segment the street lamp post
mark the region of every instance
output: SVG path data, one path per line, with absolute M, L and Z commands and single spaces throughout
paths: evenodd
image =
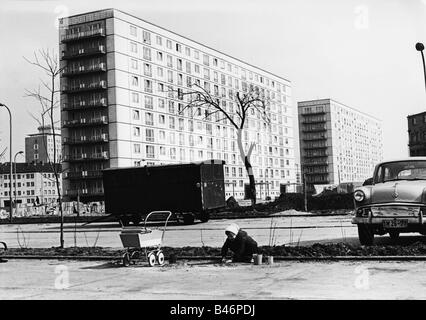
M 425 82 L 425 91 L 426 89 L 426 68 L 424 55 L 423 51 L 424 49 L 424 45 L 421 43 L 417 43 L 415 47 L 417 51 L 420 51 L 422 58 L 424 74 Z
M 6 108 L 9 114 L 9 126 L 10 130 L 9 155 L 10 153 L 9 159 L 10 163 L 10 167 L 9 192 L 10 210 L 9 215 L 10 222 L 12 222 L 12 176 L 13 172 L 12 157 L 12 118 L 10 109 L 4 104 L 0 102 L 0 106 L 2 106 Z
M 20 151 L 16 153 L 14 157 L 14 190 L 14 196 L 15 202 L 14 200 L 15 206 L 15 213 L 17 213 L 17 180 L 16 159 L 17 155 L 22 154 L 23 154 L 23 151 Z

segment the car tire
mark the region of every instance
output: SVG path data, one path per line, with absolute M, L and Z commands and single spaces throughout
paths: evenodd
M 207 222 L 208 222 L 209 218 L 210 218 L 210 214 L 208 212 L 204 212 L 202 213 L 201 213 L 199 217 L 200 221 L 204 223 Z
M 389 235 L 392 240 L 396 240 L 399 239 L 400 232 L 398 231 L 389 231 Z
M 358 234 L 361 245 L 364 245 L 369 246 L 373 244 L 374 240 L 374 233 L 370 226 L 363 224 L 358 224 Z

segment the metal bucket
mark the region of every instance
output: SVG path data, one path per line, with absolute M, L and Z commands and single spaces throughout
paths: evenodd
M 262 254 L 254 254 L 253 257 L 255 266 L 256 265 L 260 265 L 262 264 L 262 260 L 263 256 Z

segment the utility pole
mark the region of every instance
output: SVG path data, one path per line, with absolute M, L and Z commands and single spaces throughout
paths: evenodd
M 0 102 L 0 106 L 2 106 L 6 108 L 9 114 L 9 118 L 10 138 L 9 152 L 10 170 L 9 189 L 10 213 L 9 211 L 10 216 L 9 217 L 10 223 L 12 222 L 12 212 L 13 208 L 12 199 L 12 178 L 13 174 L 12 155 L 12 117 L 10 109 L 4 104 Z

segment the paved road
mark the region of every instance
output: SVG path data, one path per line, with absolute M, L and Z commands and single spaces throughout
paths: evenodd
M 352 238 L 357 237 L 357 230 L 350 222 L 351 216 L 305 217 L 283 217 L 227 220 L 212 220 L 206 223 L 200 223 L 188 226 L 172 224 L 167 227 L 163 245 L 176 247 L 187 246 L 221 246 L 225 239 L 224 228 L 233 221 L 255 238 L 259 245 L 299 243 L 316 242 L 325 240 L 342 241 Z M 10 247 L 26 246 L 31 247 L 47 247 L 58 246 L 59 242 L 58 224 L 39 224 L 37 225 L 0 225 L 0 241 L 6 241 Z M 119 235 L 121 229 L 117 223 L 97 223 L 85 226 L 70 224 L 65 224 L 65 246 L 72 246 L 92 246 L 96 244 L 98 246 L 118 248 L 122 247 Z
M 144 265 L 134 266 L 127 268 L 115 266 L 111 263 L 46 260 L 41 261 L 12 260 L 7 263 L 0 264 L 0 299 L 154 299 L 158 300 L 165 299 L 189 300 L 194 299 L 214 300 L 229 299 L 407 299 L 426 299 L 426 281 L 424 277 L 426 262 L 345 262 L 336 263 L 288 262 L 277 263 L 271 266 L 239 265 L 224 266 L 215 264 L 201 264 L 195 265 L 185 264 L 151 268 Z

